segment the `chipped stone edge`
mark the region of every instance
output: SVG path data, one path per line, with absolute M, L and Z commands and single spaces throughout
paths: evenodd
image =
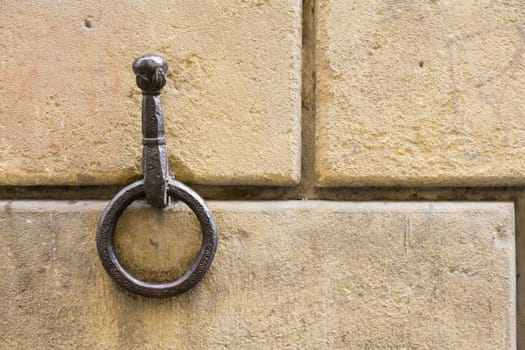
M 337 201 L 315 200 L 288 200 L 286 201 L 208 201 L 210 208 L 217 210 L 242 211 L 253 212 L 273 210 L 287 210 L 291 209 L 304 210 L 326 209 L 350 212 L 390 212 L 394 213 L 413 212 L 438 213 L 467 212 L 474 212 L 478 211 L 489 212 L 505 211 L 512 214 L 514 224 L 514 202 L 486 201 L 470 201 L 466 202 L 450 201 L 419 201 L 415 202 L 397 201 Z M 4 210 L 9 210 L 19 212 L 44 212 L 50 210 L 57 210 L 71 212 L 89 210 L 103 210 L 110 201 L 92 200 L 69 201 L 65 200 L 1 200 L 0 206 Z M 167 209 L 178 209 L 182 204 L 172 204 Z

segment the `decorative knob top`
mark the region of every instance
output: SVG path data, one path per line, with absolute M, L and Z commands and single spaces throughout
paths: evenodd
M 136 82 L 139 88 L 142 90 L 143 94 L 151 94 L 156 95 L 160 93 L 160 89 L 162 89 L 166 82 L 166 74 L 168 70 L 168 63 L 163 57 L 155 55 L 145 55 L 136 59 L 133 63 L 133 70 L 136 75 Z

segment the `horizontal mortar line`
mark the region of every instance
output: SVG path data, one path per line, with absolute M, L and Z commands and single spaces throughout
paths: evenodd
M 516 201 L 520 195 L 525 194 L 525 186 L 460 187 L 360 187 L 304 188 L 299 186 L 287 187 L 237 186 L 223 186 L 193 185 L 189 184 L 189 186 L 207 200 L 353 200 L 357 201 L 372 200 L 399 200 L 403 201 L 418 200 L 473 200 L 506 200 Z M 95 186 L 0 186 L 0 199 L 10 200 L 27 199 L 57 199 L 72 200 L 95 199 L 110 199 L 122 189 L 125 185 L 97 185 Z

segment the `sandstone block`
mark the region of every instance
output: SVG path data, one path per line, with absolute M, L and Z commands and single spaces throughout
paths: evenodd
M 337 1 L 320 0 L 317 7 L 317 140 L 316 169 L 318 184 L 322 186 L 417 185 L 525 185 L 525 159 L 521 154 L 525 138 L 524 109 L 521 96 L 525 94 L 524 30 L 525 6 L 519 1 L 496 2 L 456 1 L 442 1 L 394 2 L 382 0 Z
M 162 96 L 165 115 L 171 170 L 183 181 L 206 184 L 269 185 L 289 185 L 297 182 L 300 176 L 300 109 L 301 1 L 186 1 L 103 1 L 99 0 L 73 1 L 9 1 L 1 1 L 0 38 L 0 85 L 3 89 L 0 100 L 0 185 L 57 185 L 122 184 L 140 176 L 141 138 L 140 104 L 141 96 L 131 69 L 133 59 L 145 53 L 156 53 L 165 57 L 170 65 L 167 85 Z
M 220 230 L 220 243 L 214 263 L 203 281 L 192 292 L 167 300 L 152 300 L 127 294 L 110 280 L 99 263 L 95 247 L 95 226 L 106 203 L 94 201 L 75 202 L 16 201 L 0 203 L 0 296 L 0 336 L 2 347 L 10 349 L 149 349 L 514 349 L 515 286 L 514 265 L 514 216 L 512 203 L 430 203 L 332 202 L 312 201 L 288 202 L 210 202 Z M 199 235 L 193 216 L 181 206 L 171 206 L 162 214 L 135 204 L 127 210 L 119 223 L 116 240 L 121 259 L 130 271 L 144 278 L 160 281 L 180 275 L 192 259 L 199 242 Z

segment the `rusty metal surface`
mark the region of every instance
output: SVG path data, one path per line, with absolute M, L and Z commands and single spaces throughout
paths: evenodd
M 148 297 L 159 298 L 166 298 L 186 292 L 193 287 L 202 279 L 212 263 L 218 245 L 218 231 L 213 215 L 202 198 L 192 190 L 169 175 L 165 142 L 163 116 L 160 99 L 160 91 L 166 82 L 167 62 L 160 56 L 146 55 L 136 59 L 133 64 L 133 70 L 136 74 L 137 84 L 141 89 L 143 94 L 142 107 L 143 155 L 142 165 L 145 179 L 133 183 L 121 190 L 110 202 L 99 221 L 96 238 L 98 254 L 107 273 L 119 286 L 133 293 Z M 123 212 L 133 201 L 145 198 L 146 202 L 160 210 L 168 205 L 170 198 L 184 202 L 194 212 L 200 224 L 203 237 L 199 253 L 188 271 L 181 277 L 174 281 L 166 283 L 154 283 L 138 279 L 127 271 L 119 261 L 114 245 L 114 238 L 116 226 L 119 218 Z
M 132 63 L 133 70 L 136 75 L 136 82 L 138 86 L 142 91 L 142 126 L 143 142 L 142 165 L 147 203 L 158 208 L 163 208 L 167 206 L 168 202 L 167 192 L 168 172 L 168 166 L 164 128 L 164 121 L 160 97 L 160 92 L 166 82 L 166 74 L 168 70 L 168 63 L 160 56 L 147 55 L 138 58 Z

